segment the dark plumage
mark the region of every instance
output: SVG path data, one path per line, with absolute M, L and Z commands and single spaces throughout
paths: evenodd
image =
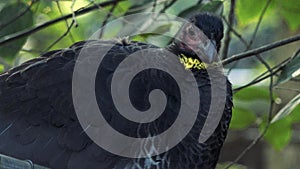
M 210 81 L 206 70 L 192 70 L 197 82 L 200 95 L 200 108 L 196 122 L 188 135 L 176 146 L 167 152 L 150 158 L 133 159 L 117 156 L 106 151 L 95 144 L 83 131 L 75 114 L 72 99 L 72 76 L 75 62 L 79 52 L 88 41 L 75 43 L 67 49 L 53 51 L 26 62 L 0 75 L 0 153 L 22 159 L 28 159 L 38 164 L 57 169 L 89 169 L 93 168 L 106 169 L 136 169 L 140 168 L 149 169 L 155 168 L 164 169 L 211 169 L 215 168 L 221 148 L 225 139 L 231 116 L 232 99 L 231 84 L 227 81 L 227 89 L 226 103 L 221 121 L 211 137 L 204 143 L 198 143 L 198 137 L 210 105 L 211 97 Z M 145 137 L 149 134 L 157 134 L 168 128 L 176 118 L 176 112 L 180 108 L 176 105 L 180 100 L 177 87 L 170 76 L 158 70 L 151 70 L 143 72 L 133 80 L 130 93 L 133 104 L 138 110 L 147 110 L 148 106 L 147 100 L 149 92 L 153 89 L 159 88 L 166 93 L 168 102 L 166 113 L 162 114 L 155 123 L 147 124 L 142 127 L 128 121 L 122 122 L 122 117 L 118 116 L 110 101 L 109 82 L 114 71 L 120 62 L 130 54 L 142 49 L 158 48 L 152 45 L 137 42 L 117 43 L 108 53 L 97 73 L 102 73 L 103 77 L 96 79 L 96 89 L 97 99 L 103 107 L 106 120 L 117 130 L 133 136 L 141 135 Z M 220 42 L 223 36 L 223 26 L 220 19 L 209 14 L 200 14 L 191 18 L 192 22 L 203 31 L 209 39 L 216 42 L 216 49 L 220 49 Z M 194 53 L 189 50 L 186 45 L 175 42 L 166 48 L 177 55 L 184 54 L 189 57 L 194 57 Z M 112 44 L 112 41 L 100 41 L 92 41 L 97 46 Z M 138 127 L 143 128 L 137 132 Z M 220 72 L 219 76 L 225 76 Z

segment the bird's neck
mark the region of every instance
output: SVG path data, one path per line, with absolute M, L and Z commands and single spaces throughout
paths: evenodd
M 179 44 L 175 43 L 171 43 L 167 48 L 169 51 L 178 56 L 180 61 L 184 66 L 186 69 L 197 70 L 205 70 L 206 68 L 206 64 L 200 60 L 198 56 L 193 52 L 188 52 L 182 47 Z

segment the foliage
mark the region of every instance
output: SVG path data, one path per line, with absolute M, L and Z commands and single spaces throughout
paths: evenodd
M 296 77 L 300 75 L 300 55 L 297 55 L 297 56 L 291 59 L 289 63 L 284 66 L 282 70 L 278 79 L 278 80 L 277 84 L 281 84 L 290 80 L 291 79 Z
M 256 118 L 255 114 L 249 109 L 244 108 L 240 108 L 238 107 L 233 109 L 233 115 L 231 121 L 230 128 L 233 129 L 244 129 L 248 127 L 255 122 Z
M 291 30 L 295 30 L 299 28 L 300 24 L 299 19 L 298 21 L 300 6 L 300 1 L 296 0 L 291 0 L 287 1 L 283 0 L 273 0 L 268 8 L 267 15 L 273 19 L 282 18 L 284 19 L 284 23 L 285 21 L 289 26 Z M 240 24 L 244 26 L 248 25 L 257 21 L 264 7 L 268 2 L 270 0 L 240 0 L 242 1 L 237 1 L 237 17 Z
M 290 114 L 296 107 L 298 105 L 300 105 L 300 94 L 299 94 L 296 96 L 291 100 L 280 110 L 272 120 L 271 123 L 274 123 L 284 118 Z
M 270 126 L 267 131 L 264 137 L 276 150 L 280 150 L 284 148 L 290 141 L 292 136 L 292 132 L 291 128 L 292 126 L 292 122 L 291 118 L 285 118 L 270 124 Z M 266 121 L 268 120 L 264 120 L 264 121 L 260 126 L 260 130 L 263 131 L 266 126 Z
M 33 15 L 31 11 L 26 12 L 27 8 L 27 5 L 23 3 L 11 3 L 13 4 L 8 4 L 1 9 L 0 14 L 0 22 L 1 20 L 0 29 L 0 38 L 9 35 L 16 33 L 32 26 L 33 26 Z M 17 53 L 21 50 L 27 39 L 27 37 L 25 37 L 17 40 L 13 42 L 0 46 L 0 57 L 13 59 Z M 20 16 L 22 17 L 17 17 Z

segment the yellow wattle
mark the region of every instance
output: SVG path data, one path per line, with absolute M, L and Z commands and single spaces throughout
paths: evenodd
M 192 69 L 192 68 L 200 70 L 205 70 L 207 66 L 206 64 L 198 59 L 194 58 L 187 57 L 186 55 L 182 54 L 180 54 L 180 62 L 184 65 L 185 69 Z

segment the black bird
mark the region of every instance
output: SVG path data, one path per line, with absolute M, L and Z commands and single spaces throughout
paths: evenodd
M 214 50 L 219 51 L 223 34 L 223 25 L 221 19 L 209 13 L 201 13 L 190 18 L 191 23 L 183 26 L 178 35 L 185 43 L 176 40 L 170 45 L 166 49 L 174 53 L 187 69 L 191 70 L 197 82 L 200 95 L 200 106 L 195 124 L 189 132 L 180 143 L 167 152 L 147 158 L 128 158 L 112 154 L 95 144 L 84 132 L 79 122 L 75 112 L 72 97 L 72 76 L 76 60 L 80 52 L 89 41 L 78 42 L 68 48 L 49 52 L 0 74 L 0 153 L 20 159 L 27 159 L 37 164 L 56 169 L 89 169 L 93 168 L 106 169 L 136 169 L 140 168 L 147 169 L 212 169 L 216 166 L 221 148 L 226 137 L 231 117 L 232 99 L 231 85 L 229 81 L 226 82 L 226 101 L 221 119 L 213 133 L 203 144 L 198 142 L 199 135 L 211 103 L 211 83 L 206 69 L 216 59 Z M 169 128 L 175 120 L 179 110 L 180 94 L 178 94 L 178 88 L 171 77 L 165 72 L 157 70 L 150 70 L 141 72 L 131 81 L 130 92 L 131 102 L 138 110 L 147 110 L 149 103 L 147 99 L 152 89 L 162 89 L 167 97 L 167 104 L 164 113 L 154 122 L 141 125 L 128 121 L 124 121 L 123 117 L 119 115 L 113 105 L 108 88 L 111 82 L 111 77 L 119 63 L 130 54 L 140 50 L 157 47 L 144 43 L 122 40 L 115 44 L 115 41 L 108 41 L 96 40 L 92 43 L 99 47 L 114 44 L 113 48 L 108 52 L 98 70 L 95 84 L 97 101 L 101 102 L 103 117 L 117 130 L 133 137 L 145 137 L 152 134 L 158 134 Z M 196 57 L 198 45 L 202 45 L 205 50 L 201 60 Z M 208 41 L 203 40 L 204 34 L 208 37 Z M 223 73 L 219 72 L 218 76 L 224 77 Z M 195 26 L 203 32 L 195 30 Z M 102 78 L 97 78 L 100 73 Z

